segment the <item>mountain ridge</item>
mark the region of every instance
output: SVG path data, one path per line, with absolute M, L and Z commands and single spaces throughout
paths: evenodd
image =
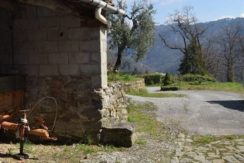
M 169 26 L 167 25 L 157 25 L 156 27 L 155 25 L 154 45 L 149 49 L 147 54 L 144 59 L 140 62 L 150 69 L 154 71 L 160 72 L 164 72 L 177 73 L 178 68 L 181 60 L 182 55 L 179 51 L 170 49 L 164 46 L 159 37 L 159 34 L 161 34 L 168 31 Z M 230 24 L 231 25 L 239 25 L 241 28 L 241 32 L 244 36 L 244 18 L 238 17 L 239 18 L 231 19 L 226 19 L 226 18 L 214 21 L 207 22 L 203 23 L 199 23 L 199 25 L 208 29 L 205 33 L 205 37 L 207 38 L 215 36 L 216 36 L 221 33 L 220 32 L 223 27 Z M 170 37 L 168 39 L 176 44 L 180 43 L 179 39 L 176 34 L 172 33 L 170 33 Z

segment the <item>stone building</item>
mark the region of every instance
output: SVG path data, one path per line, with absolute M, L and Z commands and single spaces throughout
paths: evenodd
M 54 97 L 58 104 L 58 109 L 57 120 L 55 123 L 54 133 L 60 137 L 75 139 L 79 139 L 87 138 L 97 141 L 106 136 L 102 131 L 107 129 L 105 124 L 111 125 L 111 122 L 121 122 L 121 120 L 126 120 L 126 111 L 123 105 L 124 100 L 123 93 L 120 87 L 115 86 L 111 87 L 107 87 L 107 30 L 106 19 L 102 13 L 107 12 L 111 14 L 124 14 L 122 10 L 117 9 L 106 2 L 98 0 L 5 0 L 0 2 L 0 68 L 1 78 L 6 78 L 10 89 L 0 92 L 3 94 L 9 91 L 15 92 L 10 103 L 14 101 L 14 106 L 25 107 L 33 106 L 41 99 L 47 97 Z M 51 100 L 45 102 L 49 107 L 41 106 L 35 111 L 46 119 L 47 123 L 52 125 L 55 114 L 55 106 Z M 16 92 L 20 90 L 23 92 L 23 102 L 15 99 Z M 116 128 L 117 130 L 124 129 L 122 126 Z M 2 111 L 7 108 L 0 107 Z

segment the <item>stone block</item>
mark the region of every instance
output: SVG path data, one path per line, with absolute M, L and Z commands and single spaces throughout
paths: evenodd
M 103 82 L 102 77 L 102 75 L 97 74 L 93 76 L 92 77 L 92 83 L 91 83 L 94 88 L 97 89 L 102 88 L 103 87 L 103 83 L 101 82 Z
M 90 54 L 85 52 L 75 52 L 73 53 L 69 53 L 69 63 L 72 64 L 84 64 L 89 63 L 90 59 Z
M 94 65 L 88 64 L 90 65 L 80 65 L 80 70 L 81 74 L 88 75 L 93 75 L 100 74 L 100 69 L 99 65 Z
M 58 14 L 58 12 L 53 11 L 49 9 L 42 7 L 38 7 L 37 10 L 37 16 L 40 17 L 44 17 L 57 16 Z
M 31 54 L 35 52 L 35 48 L 33 43 L 31 42 L 14 42 L 14 54 L 17 55 L 24 55 Z
M 103 127 L 102 130 L 100 140 L 101 143 L 106 145 L 109 144 L 113 144 L 114 146 L 123 147 L 131 147 L 133 144 L 133 128 L 131 124 L 127 123 L 120 123 L 116 124 L 112 124 L 111 126 L 107 127 Z
M 39 20 L 35 18 L 36 19 L 32 18 L 34 19 L 23 19 L 19 18 L 21 19 L 15 19 L 14 24 L 14 28 L 17 29 L 17 28 L 22 29 L 39 29 L 40 25 Z
M 58 51 L 58 42 L 56 41 L 46 41 L 38 43 L 42 46 L 42 49 L 39 49 L 38 51 L 50 53 L 53 53 Z
M 32 53 L 34 54 L 29 55 L 29 63 L 32 64 L 40 64 L 38 65 L 43 64 L 48 64 L 48 55 L 46 54 L 40 53 L 36 53 L 38 54 Z
M 28 64 L 29 62 L 29 56 L 27 55 L 15 55 L 14 58 L 14 64 Z
M 101 60 L 101 54 L 97 52 L 93 52 L 92 54 L 91 52 L 91 62 L 93 63 L 100 64 Z
M 55 41 L 68 39 L 67 38 L 66 30 L 65 29 L 55 28 L 50 28 L 52 29 L 47 29 L 47 40 L 50 41 Z
M 43 41 L 47 40 L 47 31 L 45 30 L 39 29 L 35 29 L 33 30 L 27 30 L 27 39 L 30 41 Z M 21 38 L 21 33 L 20 36 Z
M 81 41 L 80 44 L 80 51 L 85 52 L 96 52 L 100 53 L 100 41 L 98 40 L 91 40 L 89 41 Z
M 81 25 L 81 19 L 79 17 L 71 16 L 63 16 L 60 21 L 60 27 L 69 27 L 67 28 L 76 27 L 80 27 Z
M 62 52 L 78 52 L 79 50 L 79 41 L 59 41 L 58 46 L 59 51 Z
M 31 6 L 27 5 L 29 6 L 21 6 L 20 10 L 22 18 L 23 17 L 29 19 L 29 18 L 33 19 L 37 18 L 37 7 Z
M 83 34 L 81 28 L 77 27 L 79 28 L 71 28 L 67 31 L 68 35 L 68 39 L 73 40 L 80 40 L 81 38 L 82 36 L 83 38 Z
M 48 55 L 49 61 L 49 63 L 52 64 L 68 64 L 68 54 L 66 53 L 51 53 Z
M 100 28 L 99 27 L 95 27 L 93 28 L 89 28 L 89 35 L 88 35 L 91 41 L 92 40 L 96 40 L 100 39 Z
M 17 64 L 14 66 L 16 66 L 18 73 L 23 74 L 30 76 L 38 76 L 39 74 L 39 65 L 29 65 Z
M 53 28 L 57 28 L 59 27 L 60 19 L 59 17 L 42 17 L 38 20 L 40 20 L 40 28 L 42 29 Z
M 40 74 L 38 75 L 43 76 L 54 76 L 59 75 L 58 70 L 58 66 L 56 65 L 40 65 L 40 69 L 39 67 L 40 71 Z
M 20 28 L 15 28 L 14 31 L 14 41 L 19 42 L 23 42 L 28 40 L 28 35 L 27 31 L 29 30 L 18 29 Z
M 38 65 L 27 65 L 24 67 L 26 67 L 25 71 L 27 75 L 32 76 L 38 76 L 40 71 L 40 66 Z
M 79 69 L 79 65 L 75 65 L 75 64 L 70 65 L 66 64 L 68 65 L 59 65 L 59 71 L 61 75 L 79 75 L 80 74 L 79 71 L 80 73 Z

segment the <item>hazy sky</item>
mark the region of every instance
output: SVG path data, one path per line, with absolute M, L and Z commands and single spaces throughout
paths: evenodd
M 191 6 L 194 8 L 194 12 L 200 22 L 203 22 L 215 20 L 226 17 L 244 17 L 244 0 L 148 0 L 153 3 L 155 8 L 158 11 L 155 15 L 155 20 L 157 24 L 161 24 L 165 22 L 166 17 L 170 14 L 174 13 L 175 10 L 180 9 L 181 9 L 186 6 Z M 132 0 L 127 0 L 130 1 Z

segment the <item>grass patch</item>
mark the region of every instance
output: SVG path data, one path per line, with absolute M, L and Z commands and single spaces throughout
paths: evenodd
M 178 82 L 174 84 L 177 85 L 180 89 L 187 90 L 214 90 L 230 92 L 239 93 L 244 94 L 244 88 L 242 84 L 238 83 L 233 83 L 227 82 L 223 83 L 217 82 L 206 82 L 199 84 L 193 84 L 186 82 Z
M 185 96 L 181 94 L 165 93 L 150 93 L 145 89 L 142 89 L 138 90 L 133 90 L 126 92 L 130 95 L 145 97 L 151 97 L 158 98 L 173 97 L 183 97 Z
M 153 137 L 153 138 L 160 139 L 165 138 L 166 134 L 164 125 L 160 122 L 156 120 L 154 112 L 156 109 L 156 108 L 153 104 L 149 103 L 145 103 L 141 104 L 137 103 L 130 103 L 127 109 L 128 109 L 129 116 L 128 117 L 128 121 L 134 124 L 135 127 L 137 132 L 141 132 L 146 133 Z
M 108 75 L 108 81 L 111 82 L 119 81 L 123 82 L 127 82 L 136 81 L 140 79 L 142 78 L 137 77 L 137 76 L 126 73 L 122 73 L 120 72 L 116 73 L 112 72 L 109 72 Z
M 194 144 L 199 145 L 209 144 L 210 143 L 217 140 L 215 136 L 207 135 L 205 136 L 198 136 L 194 138 Z
M 135 144 L 142 145 L 146 145 L 146 141 L 141 139 L 139 139 L 135 141 Z
M 199 136 L 194 136 L 193 140 L 193 144 L 198 145 L 204 145 L 209 144 L 216 141 L 231 141 L 236 139 L 240 139 L 240 138 L 244 139 L 244 135 L 233 135 L 221 136 L 205 135 L 197 135 Z
M 29 144 L 25 144 L 24 149 L 24 151 L 34 158 L 38 158 L 42 162 L 48 162 L 51 160 L 54 162 L 78 162 L 83 158 L 87 157 L 87 155 L 91 155 L 96 153 L 99 152 L 108 152 L 108 153 L 116 151 L 122 151 L 126 149 L 124 148 L 119 148 L 112 146 L 92 145 L 83 144 L 63 145 L 58 146 L 54 145 L 41 145 Z M 18 144 L 14 149 L 10 148 L 7 149 L 6 153 L 11 154 L 15 154 L 18 150 Z

